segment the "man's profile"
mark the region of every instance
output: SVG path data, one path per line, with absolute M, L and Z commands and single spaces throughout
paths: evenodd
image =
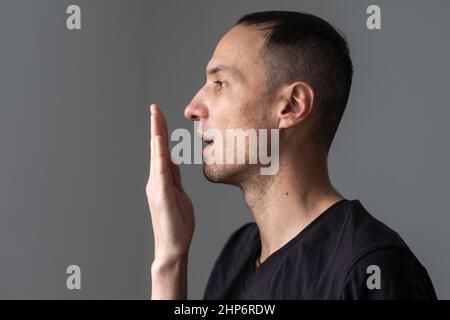
M 213 128 L 223 132 L 228 129 L 279 129 L 279 169 L 274 175 L 260 175 L 260 164 L 203 164 L 203 172 L 209 181 L 235 185 L 241 189 L 255 221 L 242 226 L 231 235 L 216 261 L 204 293 L 204 299 L 436 299 L 434 288 L 426 270 L 398 234 L 368 213 L 359 200 L 348 200 L 334 188 L 329 178 L 327 161 L 329 150 L 347 103 L 352 82 L 353 68 L 346 40 L 329 23 L 313 15 L 295 12 L 269 11 L 245 15 L 220 41 L 206 68 L 206 82 L 185 109 L 186 119 L 201 122 L 204 129 Z M 152 299 L 187 299 L 187 260 L 194 227 L 194 208 L 181 183 L 179 168 L 170 160 L 167 127 L 163 114 L 156 105 L 151 105 L 151 164 L 147 190 L 155 240 L 155 256 L 152 266 Z M 197 133 L 209 144 L 206 148 L 211 152 L 217 146 L 203 131 Z

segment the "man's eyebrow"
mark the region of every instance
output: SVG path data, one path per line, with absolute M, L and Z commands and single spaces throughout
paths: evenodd
M 207 75 L 211 76 L 220 72 L 225 72 L 230 74 L 233 76 L 234 76 L 239 79 L 242 79 L 243 77 L 242 73 L 234 68 L 224 65 L 221 64 L 207 70 Z

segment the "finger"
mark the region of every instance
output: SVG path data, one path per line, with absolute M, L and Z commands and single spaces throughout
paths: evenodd
M 159 107 L 155 104 L 151 104 L 150 107 L 150 151 L 151 149 L 150 156 L 150 177 L 152 172 L 151 168 L 152 160 L 156 151 L 156 145 L 152 142 L 154 137 L 157 135 L 162 135 L 168 142 L 167 135 L 167 125 L 164 117 Z
M 155 142 L 154 144 L 155 139 L 151 137 L 150 138 L 150 165 L 149 176 L 149 180 L 151 180 L 154 175 L 154 166 L 155 168 L 154 161 L 155 156 L 154 154 L 156 153 L 155 146 Z
M 163 155 L 162 156 L 167 163 L 167 167 L 168 173 L 169 178 L 173 178 L 173 171 L 170 164 L 172 162 L 170 159 L 168 147 L 168 136 L 167 123 L 163 114 L 158 105 L 152 103 L 150 107 L 151 115 L 151 140 L 154 140 L 156 136 L 160 136 L 162 139 L 162 151 Z M 155 154 L 158 152 L 156 143 L 153 143 L 152 146 L 155 151 L 150 154 L 153 155 L 153 162 L 155 162 Z M 151 173 L 150 175 L 155 172 L 150 169 Z M 157 167 L 156 163 L 153 167 Z
M 168 134 L 167 123 L 165 119 L 164 115 L 158 105 L 154 104 L 151 105 L 152 123 L 152 136 L 159 135 L 163 136 L 164 139 L 168 141 Z
M 156 106 L 155 104 L 151 104 L 150 107 L 151 126 L 151 137 L 153 138 L 157 133 L 156 121 L 155 117 L 157 112 Z
M 154 128 L 153 121 L 154 123 L 153 119 L 153 116 L 151 112 L 150 113 L 150 159 L 152 159 L 153 155 L 153 138 L 152 140 L 153 134 L 153 126 Z
M 158 129 L 159 129 L 162 136 L 168 141 L 168 127 L 167 122 L 164 115 L 159 106 L 155 104 L 155 108 L 156 114 L 155 112 L 157 122 L 158 124 Z
M 181 175 L 179 165 L 175 164 L 172 159 L 170 162 L 170 163 L 173 180 L 173 181 L 175 185 L 180 191 L 184 191 L 181 180 Z
M 172 185 L 172 175 L 170 165 L 170 160 L 167 143 L 164 141 L 164 137 L 160 135 L 153 136 L 154 141 L 154 145 L 156 148 L 156 153 L 154 156 L 153 163 L 155 166 L 154 176 L 156 184 L 163 190 L 170 192 L 170 188 Z
M 155 149 L 153 135 L 154 121 L 153 117 L 152 112 L 150 112 L 150 141 L 149 145 L 150 153 L 150 162 L 149 167 L 150 165 L 149 176 L 149 180 L 150 180 L 152 176 L 152 172 L 154 167 L 154 165 L 152 165 L 154 157 L 155 151 L 156 153 Z M 150 110 L 151 110 L 151 106 L 150 105 Z

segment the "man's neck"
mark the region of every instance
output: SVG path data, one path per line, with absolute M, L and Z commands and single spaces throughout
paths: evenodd
M 331 185 L 328 174 L 326 157 L 319 157 L 310 152 L 308 156 L 292 156 L 288 159 L 280 159 L 280 166 L 276 175 L 270 176 L 261 176 L 255 179 L 255 183 L 249 183 L 241 186 L 247 203 L 256 221 L 261 236 L 261 254 L 260 261 L 262 262 L 293 238 L 329 207 L 343 198 Z

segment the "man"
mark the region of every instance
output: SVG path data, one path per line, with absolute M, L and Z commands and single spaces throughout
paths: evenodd
M 233 128 L 247 129 L 256 128 L 279 129 L 279 170 L 273 175 L 260 175 L 261 164 L 204 164 L 203 172 L 210 181 L 236 185 L 241 188 L 256 222 L 244 225 L 232 234 L 216 261 L 204 294 L 204 299 L 437 299 L 428 273 L 398 234 L 369 214 L 358 200 L 348 200 L 333 187 L 329 178 L 327 166 L 328 151 L 346 106 L 351 86 L 353 69 L 346 41 L 329 23 L 315 16 L 304 13 L 272 11 L 246 15 L 221 39 L 207 67 L 207 81 L 185 109 L 185 118 L 202 123 L 202 138 L 210 143 L 212 138 L 204 133 L 207 128 L 215 128 L 221 132 Z M 152 299 L 185 299 L 187 295 L 187 258 L 194 228 L 194 212 L 193 207 L 181 184 L 179 169 L 170 159 L 166 124 L 162 113 L 156 105 L 151 105 L 151 170 L 147 190 L 155 240 L 155 256 L 152 266 Z M 210 151 L 218 146 L 213 140 L 206 149 Z

